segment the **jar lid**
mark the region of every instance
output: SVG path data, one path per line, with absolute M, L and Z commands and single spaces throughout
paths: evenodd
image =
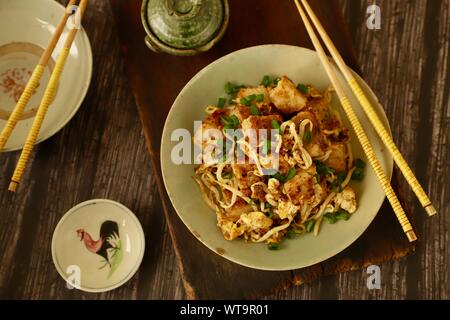
M 179 49 L 191 49 L 203 46 L 214 39 L 222 28 L 224 23 L 225 11 L 223 0 L 153 0 L 151 1 L 146 1 L 146 6 L 142 9 L 150 32 L 161 42 L 171 47 Z
M 141 225 L 135 215 L 127 208 L 121 204 L 110 200 L 102 199 L 97 199 L 81 203 L 68 211 L 61 219 L 55 229 L 52 240 L 52 257 L 58 272 L 66 282 L 68 286 L 89 292 L 102 292 L 111 290 L 120 286 L 130 279 L 136 272 L 143 258 L 145 243 L 144 234 Z

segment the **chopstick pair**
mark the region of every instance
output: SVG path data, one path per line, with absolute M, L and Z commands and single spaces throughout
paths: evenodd
M 21 180 L 31 153 L 33 149 L 49 106 L 55 97 L 57 87 L 73 42 L 79 28 L 74 27 L 69 32 L 57 60 L 44 94 L 37 111 L 36 115 L 17 164 L 8 189 L 13 192 L 15 192 Z M 68 19 L 71 15 L 71 9 L 78 0 L 70 0 L 67 6 L 64 14 L 59 22 L 51 39 L 47 47 L 41 56 L 37 66 L 35 68 L 24 90 L 0 135 L 0 151 L 2 151 L 17 123 L 20 119 L 26 106 L 38 85 L 47 64 L 63 31 Z M 79 18 L 81 19 L 86 9 L 88 0 L 81 0 L 78 8 Z
M 350 102 L 338 80 L 329 60 L 304 10 L 300 4 L 299 0 L 295 0 L 296 5 L 308 33 L 323 65 L 339 98 L 343 108 L 349 119 L 353 127 L 367 157 L 378 178 L 387 197 L 404 231 L 411 242 L 417 240 L 415 233 L 395 193 L 376 156 L 364 130 Z M 436 214 L 436 210 L 407 163 L 403 157 L 375 111 L 373 107 L 363 92 L 356 79 L 345 63 L 335 46 L 306 0 L 301 0 L 309 16 L 336 63 L 375 129 L 391 153 L 394 160 L 410 185 L 429 216 Z

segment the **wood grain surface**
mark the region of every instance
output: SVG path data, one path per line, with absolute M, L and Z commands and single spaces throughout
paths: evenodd
M 186 297 L 163 215 L 150 160 L 130 89 L 125 74 L 108 1 L 92 0 L 84 24 L 92 43 L 95 64 L 91 86 L 83 106 L 75 117 L 61 132 L 37 147 L 20 192 L 13 196 L 6 191 L 9 178 L 17 159 L 18 153 L 0 154 L 0 298 L 14 298 L 133 299 L 138 298 L 174 299 Z M 449 155 L 449 59 L 450 13 L 449 2 L 445 0 L 381 0 L 382 29 L 376 32 L 365 27 L 366 9 L 372 1 L 341 0 L 342 5 L 357 51 L 365 78 L 377 94 L 386 110 L 393 128 L 395 140 L 432 197 L 440 214 L 431 220 L 427 218 L 405 183 L 401 184 L 403 192 L 411 205 L 421 241 L 415 254 L 407 258 L 381 264 L 382 290 L 368 290 L 366 286 L 367 275 L 364 270 L 339 274 L 273 294 L 266 298 L 299 299 L 337 298 L 346 299 L 401 299 L 408 298 L 431 299 L 449 299 L 449 244 L 448 230 L 450 215 L 449 208 L 449 166 L 446 160 Z M 89 294 L 67 289 L 53 267 L 50 252 L 50 243 L 53 230 L 63 213 L 81 201 L 100 197 L 110 198 L 122 202 L 136 213 L 146 231 L 147 250 L 140 270 L 132 280 L 122 287 L 109 293 Z
M 172 103 L 186 82 L 204 67 L 216 59 L 230 52 L 258 44 L 284 43 L 312 48 L 311 42 L 299 18 L 292 1 L 261 0 L 229 1 L 231 14 L 227 31 L 221 42 L 207 53 L 192 57 L 180 57 L 153 53 L 144 46 L 142 40 L 145 36 L 139 21 L 141 8 L 139 1 L 129 2 L 110 0 L 117 23 L 121 42 L 131 86 L 134 93 L 155 169 L 159 191 L 162 196 L 165 214 L 186 291 L 187 297 L 193 299 L 239 299 L 258 298 L 294 284 L 298 285 L 312 281 L 324 276 L 362 268 L 370 265 L 405 256 L 414 249 L 403 234 L 387 201 L 372 224 L 354 244 L 339 254 L 323 262 L 310 267 L 286 272 L 267 272 L 246 268 L 222 259 L 201 245 L 182 223 L 171 204 L 162 182 L 159 155 L 162 127 Z M 358 65 L 337 0 L 315 0 L 312 6 L 349 65 L 358 71 Z M 395 173 L 393 185 L 395 190 Z
M 18 193 L 14 195 L 6 191 L 10 177 L 19 156 L 17 152 L 0 155 L 0 261 L 0 298 L 56 299 L 168 299 L 184 297 L 184 293 L 164 220 L 148 153 L 140 122 L 124 70 L 115 28 L 108 2 L 103 0 L 90 1 L 83 23 L 92 44 L 94 64 L 92 81 L 86 98 L 80 110 L 67 126 L 52 138 L 38 145 Z M 53 231 L 61 216 L 77 203 L 94 198 L 107 198 L 117 200 L 131 209 L 138 217 L 146 231 L 146 252 L 139 272 L 125 285 L 109 293 L 89 294 L 74 290 L 68 290 L 53 265 L 50 249 Z

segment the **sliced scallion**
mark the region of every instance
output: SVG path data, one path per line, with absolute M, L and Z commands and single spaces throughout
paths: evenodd
M 332 213 L 326 213 L 323 217 L 326 222 L 330 224 L 334 224 L 338 221 L 337 220 L 336 216 Z
M 350 213 L 347 211 L 343 209 L 341 209 L 336 212 L 335 217 L 337 220 L 341 220 L 345 221 L 349 220 L 350 216 Z
M 218 102 L 217 107 L 221 109 L 223 109 L 225 107 L 226 103 L 226 99 L 222 97 L 218 99 Z
M 260 111 L 259 110 L 256 106 L 257 105 L 251 105 L 250 108 L 251 114 L 255 116 L 256 116 L 260 115 Z
M 309 220 L 306 225 L 306 230 L 308 233 L 312 232 L 313 229 L 315 225 L 315 223 L 317 221 L 313 220 Z
M 300 93 L 301 91 L 301 93 L 306 95 L 307 94 L 309 93 L 309 89 L 308 86 L 307 86 L 303 84 L 298 84 L 297 88 Z
M 303 137 L 303 141 L 309 143 L 312 141 L 312 134 L 311 130 L 305 130 Z

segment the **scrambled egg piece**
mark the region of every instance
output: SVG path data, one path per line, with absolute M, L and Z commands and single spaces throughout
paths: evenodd
M 283 76 L 278 83 L 276 87 L 270 90 L 269 94 L 271 100 L 275 105 L 283 114 L 288 115 L 298 112 L 305 107 L 307 102 L 307 98 L 301 93 L 297 89 L 293 82 L 287 78 L 288 77 Z
M 268 181 L 268 190 L 269 194 L 273 195 L 275 196 L 279 194 L 279 191 L 280 181 L 274 178 L 270 178 Z
M 225 239 L 228 240 L 233 240 L 237 238 L 243 234 L 243 228 L 238 228 L 234 222 L 227 220 L 222 220 L 218 217 L 218 225 L 222 232 Z
M 336 207 L 339 207 L 349 212 L 349 213 L 353 213 L 357 210 L 356 196 L 354 190 L 350 187 L 348 186 L 344 188 L 344 189 L 341 193 L 337 194 L 336 198 L 335 199 L 335 203 Z
M 241 215 L 241 217 L 239 221 L 240 222 L 245 226 L 247 232 L 248 231 L 252 231 L 260 229 L 269 229 L 272 225 L 273 222 L 272 219 L 268 218 L 264 213 L 260 212 L 252 212 L 250 213 Z
M 261 229 L 266 230 L 270 229 L 273 223 L 273 220 L 267 217 L 264 213 L 260 212 L 251 212 L 247 214 L 242 214 L 240 218 L 237 222 L 233 222 L 224 218 L 224 217 L 218 214 L 218 225 L 221 229 L 225 239 L 228 240 L 233 240 L 245 233 L 250 233 Z
M 281 220 L 286 219 L 287 219 L 291 220 L 296 214 L 300 208 L 300 207 L 294 205 L 292 202 L 288 201 L 286 202 L 282 200 L 280 200 L 278 204 L 278 209 L 277 213 Z

